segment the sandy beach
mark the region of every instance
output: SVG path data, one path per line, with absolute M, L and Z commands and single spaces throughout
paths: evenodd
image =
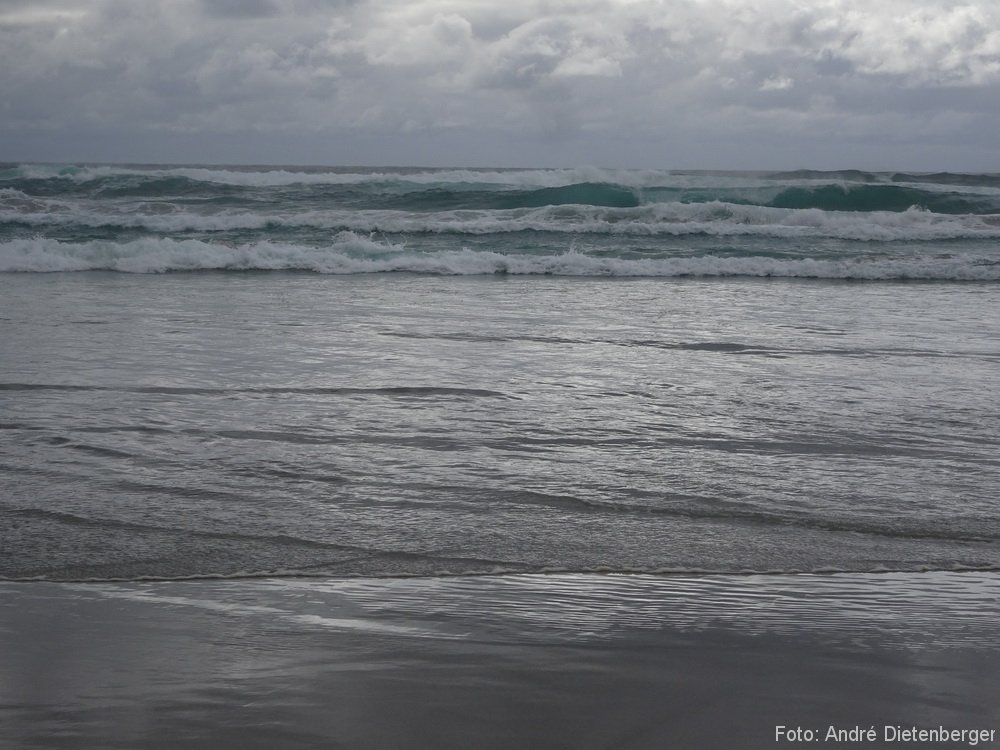
M 968 733 L 961 742 L 902 741 L 912 729 L 984 732 L 980 746 L 993 747 L 1000 722 L 1000 657 L 994 643 L 1000 579 L 995 573 L 961 573 L 671 577 L 575 575 L 408 579 L 276 579 L 172 582 L 0 584 L 0 746 L 14 748 L 760 748 L 793 743 L 795 731 L 815 732 L 812 747 L 842 746 L 828 733 L 875 730 L 878 738 L 845 743 L 866 746 L 971 746 Z

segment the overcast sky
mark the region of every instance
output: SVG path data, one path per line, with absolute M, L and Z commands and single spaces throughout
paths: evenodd
M 842 168 L 1000 171 L 1000 2 L 991 0 L 273 0 L 0 0 L 0 160 L 492 166 L 597 166 L 671 168 Z

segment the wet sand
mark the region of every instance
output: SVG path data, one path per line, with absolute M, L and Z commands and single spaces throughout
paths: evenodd
M 816 747 L 969 747 L 971 742 L 886 741 L 885 726 L 991 730 L 1000 738 L 1000 653 L 995 639 L 1000 614 L 1000 574 L 962 573 L 671 577 L 578 575 L 382 580 L 276 579 L 147 583 L 0 583 L 0 748 L 760 748 L 794 744 Z M 876 728 L 877 741 L 826 742 L 829 729 Z M 813 743 L 775 742 L 777 726 L 817 732 Z M 1000 747 L 1000 739 L 986 740 L 979 747 Z

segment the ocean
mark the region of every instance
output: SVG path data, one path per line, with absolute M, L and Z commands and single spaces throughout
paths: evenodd
M 898 736 L 905 721 L 959 729 L 998 727 L 995 628 L 1000 609 L 1000 175 L 796 171 L 778 173 L 511 169 L 507 170 L 5 164 L 0 172 L 0 631 L 9 647 L 0 654 L 0 740 L 31 747 L 512 747 L 773 747 L 778 727 L 886 727 Z
M 1000 410 L 1000 176 L 842 172 L 747 173 L 577 170 L 421 170 L 6 165 L 0 168 L 0 311 L 2 316 L 0 574 L 12 579 L 79 580 L 295 575 L 408 576 L 554 572 L 757 572 L 994 569 L 1000 566 Z

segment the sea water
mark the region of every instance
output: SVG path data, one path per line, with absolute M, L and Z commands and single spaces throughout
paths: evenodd
M 466 170 L 0 165 L 0 576 L 13 579 L 98 580 L 248 576 L 410 576 L 553 572 L 742 572 L 1000 569 L 1000 176 L 845 172 L 727 173 L 600 170 Z

